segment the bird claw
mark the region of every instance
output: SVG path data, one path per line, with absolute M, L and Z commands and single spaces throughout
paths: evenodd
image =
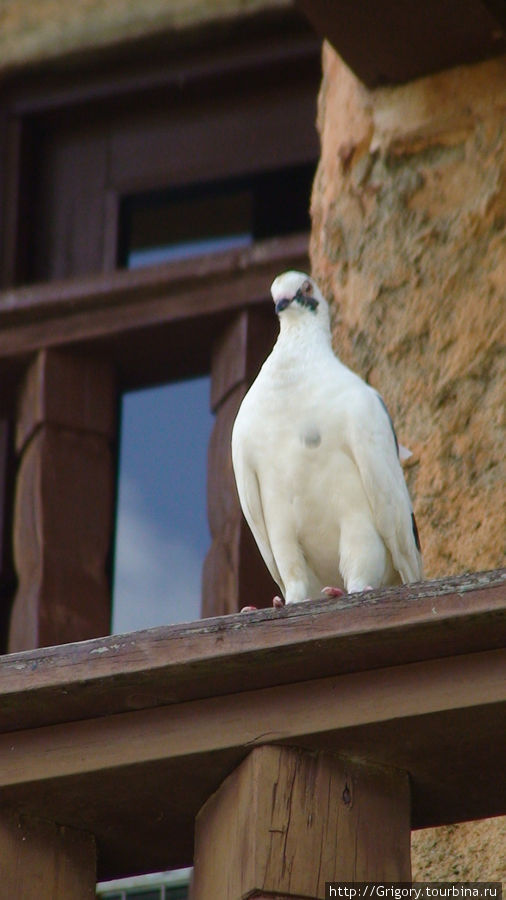
M 241 608 L 240 612 L 242 613 L 246 613 L 254 611 L 258 610 L 257 609 L 257 607 L 250 605 Z
M 334 599 L 344 596 L 344 591 L 336 587 L 331 586 L 327 586 L 321 589 L 321 593 L 325 595 L 326 597 Z

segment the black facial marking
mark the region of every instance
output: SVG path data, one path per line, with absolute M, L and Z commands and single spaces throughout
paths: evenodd
M 318 300 L 311 296 L 303 294 L 302 287 L 296 293 L 294 298 L 299 305 L 309 308 L 313 312 L 315 312 L 318 306 Z
M 283 298 L 277 302 L 275 306 L 275 310 L 278 314 L 288 307 L 292 301 L 290 298 Z

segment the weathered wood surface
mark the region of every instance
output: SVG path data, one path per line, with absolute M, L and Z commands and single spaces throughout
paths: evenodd
M 409 881 L 411 877 L 410 856 L 410 797 L 408 775 L 403 772 L 344 760 L 327 753 L 309 753 L 292 748 L 264 747 L 254 749 L 206 803 L 197 816 L 192 900 L 207 900 L 211 897 L 232 900 L 253 896 L 258 892 L 274 898 L 290 897 L 325 898 L 325 881 Z
M 317 600 L 286 607 L 279 612 L 272 609 L 169 626 L 0 657 L 0 727 L 3 731 L 95 716 L 302 680 L 502 647 L 506 644 L 506 568 L 352 595 L 335 600 Z
M 0 815 L 0 843 L 1 877 L 0 895 L 4 898 L 24 900 L 90 900 L 95 899 L 96 869 L 96 850 L 93 836 L 84 832 L 63 827 L 49 821 L 2 811 Z

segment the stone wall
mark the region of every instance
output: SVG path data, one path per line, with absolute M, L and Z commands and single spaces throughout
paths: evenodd
M 313 190 L 311 252 L 313 271 L 333 305 L 335 346 L 341 358 L 382 392 L 394 420 L 400 441 L 413 451 L 405 471 L 417 513 L 427 577 L 504 566 L 506 526 L 504 455 L 504 354 L 506 327 L 506 58 L 451 70 L 399 87 L 367 91 L 328 45 L 324 47 L 319 117 L 322 152 Z M 414 836 L 414 872 L 420 879 L 500 878 L 500 850 L 504 845 L 504 819 L 423 832 Z

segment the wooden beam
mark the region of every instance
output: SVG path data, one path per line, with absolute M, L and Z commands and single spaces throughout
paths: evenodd
M 115 713 L 289 683 L 295 681 L 370 670 L 382 667 L 503 647 L 506 630 L 506 568 L 352 595 L 331 601 L 317 600 L 285 607 L 279 612 L 271 609 L 158 628 L 0 657 L 0 731 L 7 731 Z
M 478 652 L 480 621 L 489 644 L 496 645 L 504 635 L 487 627 L 490 612 L 470 619 L 470 612 L 437 618 L 441 603 L 433 585 L 424 585 L 428 596 L 432 587 L 431 608 L 419 619 L 416 602 L 410 608 L 412 631 L 407 630 L 408 610 L 403 609 L 404 629 L 398 620 L 390 591 L 382 613 L 393 620 L 381 630 L 381 597 L 377 595 L 376 624 L 365 644 L 356 620 L 341 643 L 333 643 L 334 674 L 318 678 L 318 660 L 327 645 L 317 621 L 326 614 L 313 603 L 306 603 L 305 640 L 295 620 L 296 641 L 249 652 L 247 635 L 263 617 L 263 627 L 275 626 L 275 616 L 269 609 L 256 614 L 215 619 L 211 633 L 179 632 L 178 679 L 165 669 L 165 691 L 149 663 L 150 649 L 160 654 L 158 629 L 143 636 L 143 645 L 135 645 L 135 635 L 67 647 L 66 678 L 55 675 L 65 647 L 48 651 L 48 672 L 42 651 L 5 657 L 2 670 L 18 681 L 18 691 L 1 702 L 16 730 L 0 736 L 0 789 L 4 805 L 38 816 L 42 811 L 55 821 L 94 833 L 100 850 L 100 877 L 113 877 L 137 871 L 191 864 L 193 849 L 193 819 L 206 800 L 252 749 L 265 743 L 299 747 L 409 772 L 413 791 L 412 826 L 417 827 L 504 813 L 505 791 L 502 740 L 506 704 L 505 651 L 491 649 Z M 35 688 L 49 681 L 54 683 L 46 697 L 59 698 L 68 717 L 64 722 L 53 702 L 37 720 L 40 727 L 28 728 L 23 714 L 34 706 L 27 699 L 32 684 L 38 704 L 43 696 Z M 130 661 L 137 674 L 124 680 L 108 654 L 125 654 L 130 641 Z M 211 649 L 206 669 L 193 679 L 202 639 Z M 77 669 L 83 663 L 79 685 L 68 676 L 74 651 Z M 353 598 L 352 617 L 366 608 L 367 596 Z M 383 645 L 388 661 L 380 666 L 372 648 Z M 292 624 L 289 616 L 279 619 L 278 638 L 282 629 L 289 635 Z M 290 683 L 272 661 L 282 653 Z M 96 668 L 109 674 L 95 680 L 91 696 L 86 690 Z M 396 648 L 402 652 L 404 636 L 410 662 L 400 663 Z M 431 638 L 440 654 L 445 646 L 450 655 L 431 658 Z M 106 714 L 109 691 L 114 692 L 114 714 Z M 333 606 L 333 632 L 339 629 L 339 611 Z M 462 580 L 452 602 L 466 595 Z M 165 645 L 166 662 L 178 644 Z M 437 633 L 452 636 L 438 643 Z M 428 616 L 437 623 L 427 631 Z
M 1 891 L 6 898 L 21 897 L 25 900 L 70 900 L 92 900 L 95 896 L 96 872 L 96 856 L 95 841 L 91 835 L 41 819 L 14 814 L 3 809 L 0 813 L 0 850 L 2 886 Z
M 143 98 L 150 94 L 173 92 L 185 86 L 219 85 L 239 76 L 254 79 L 262 77 L 268 68 L 278 66 L 295 67 L 299 70 L 319 63 L 320 42 L 299 12 L 287 7 L 282 10 L 269 10 L 267 15 L 248 15 L 247 27 L 243 16 L 228 18 L 224 30 L 225 41 L 216 39 L 220 30 L 219 26 L 205 37 L 197 28 L 169 30 L 161 34 L 152 34 L 123 46 L 99 48 L 95 45 L 88 57 L 78 54 L 72 61 L 67 58 L 63 71 L 48 62 L 42 79 L 40 70 L 23 74 L 12 89 L 10 110 L 14 116 L 37 116 L 61 111 L 69 107 L 82 107 L 87 113 L 106 101 L 131 108 L 133 96 L 139 95 Z
M 111 446 L 114 437 L 116 401 L 114 372 L 109 364 L 53 351 L 41 351 L 27 373 L 20 396 L 17 420 L 17 448 L 20 458 L 17 478 L 14 517 L 14 551 L 18 585 L 10 620 L 9 647 L 12 651 L 66 642 L 109 633 L 110 593 L 106 569 L 110 540 L 114 486 Z
M 38 815 L 42 811 L 54 820 L 95 833 L 100 850 L 100 877 L 113 877 L 137 871 L 191 864 L 193 851 L 193 820 L 199 808 L 251 749 L 268 741 L 323 751 L 408 771 L 413 785 L 413 827 L 418 827 L 504 813 L 505 786 L 501 739 L 504 717 L 496 702 L 505 665 L 504 655 L 496 660 L 460 658 L 460 665 L 415 666 L 411 672 L 370 673 L 369 679 L 352 676 L 323 683 L 315 682 L 187 704 L 171 709 L 149 711 L 6 736 L 0 745 L 2 803 Z M 458 680 L 475 684 L 468 705 L 454 711 L 455 685 Z M 407 700 L 420 712 L 405 718 Z
M 325 881 L 411 881 L 409 780 L 406 773 L 342 759 L 327 753 L 313 754 L 295 749 L 265 746 L 252 751 L 200 810 L 196 823 L 195 856 L 192 897 L 196 900 L 218 897 L 223 900 L 238 900 L 245 897 L 302 898 L 325 898 Z
M 106 358 L 116 367 L 122 388 L 209 372 L 213 342 L 237 313 L 249 306 L 264 306 L 271 311 L 271 302 L 265 296 L 272 278 L 284 268 L 307 266 L 307 233 L 257 243 L 253 247 L 210 255 L 197 260 L 176 262 L 134 271 L 122 271 L 86 278 L 36 285 L 0 292 L 0 378 L 2 382 L 4 408 L 16 390 L 20 371 L 39 348 L 66 348 Z M 189 345 L 193 347 L 191 356 L 186 352 Z
M 481 654 L 473 654 L 321 679 L 209 698 L 145 710 L 10 733 L 0 737 L 1 772 L 0 784 L 4 790 L 30 782 L 32 786 L 57 778 L 61 779 L 139 764 L 188 757 L 236 748 L 241 750 L 273 740 L 307 746 L 332 743 L 331 735 L 349 728 L 371 730 L 377 725 L 389 723 L 392 735 L 408 717 L 414 721 L 443 713 L 493 707 L 504 702 L 506 690 L 503 677 L 506 651 L 497 650 Z M 382 746 L 381 754 L 404 769 L 401 760 L 408 758 L 419 769 L 418 748 Z M 440 751 L 436 746 L 430 755 L 439 759 Z M 332 707 L 332 699 L 337 696 L 340 702 Z M 88 748 L 83 759 L 82 746 Z M 432 738 L 428 735 L 424 747 Z
M 402 83 L 453 66 L 475 62 L 504 53 L 506 49 L 506 7 L 495 0 L 469 0 L 464 4 L 459 0 L 425 0 L 424 4 L 410 3 L 401 4 L 394 0 L 384 0 L 380 3 L 370 0 L 354 3 L 347 0 L 298 0 L 298 4 L 305 13 L 319 35 L 328 40 L 359 78 L 371 89 L 379 85 Z

